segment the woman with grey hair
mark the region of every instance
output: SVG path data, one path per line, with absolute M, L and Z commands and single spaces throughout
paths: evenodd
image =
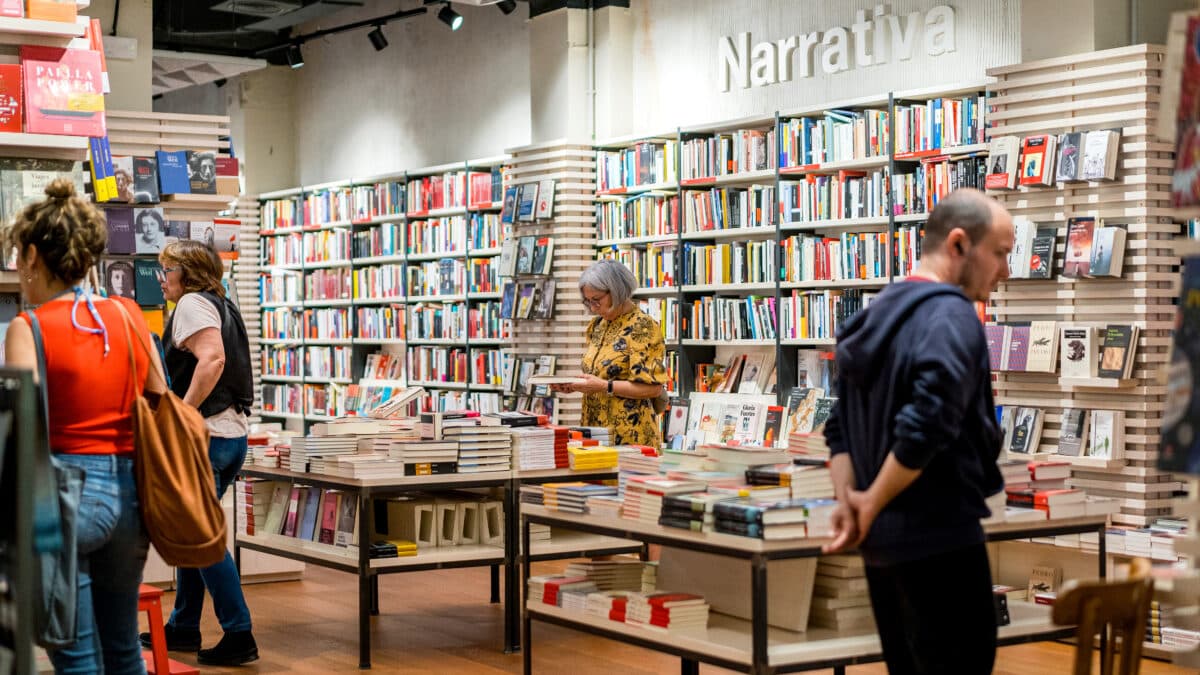
M 646 445 L 657 449 L 661 447 L 661 428 L 654 402 L 664 391 L 666 380 L 664 341 L 659 323 L 639 309 L 632 298 L 637 282 L 632 272 L 621 262 L 606 259 L 595 262 L 580 276 L 579 287 L 583 304 L 595 315 L 586 330 L 587 350 L 582 362 L 584 383 L 553 385 L 555 392 L 584 392 L 582 425 L 608 427 L 611 443 Z

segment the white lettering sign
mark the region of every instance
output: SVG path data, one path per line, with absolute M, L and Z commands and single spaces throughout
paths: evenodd
M 956 50 L 954 8 L 943 5 L 934 7 L 927 12 L 912 12 L 905 16 L 892 15 L 887 4 L 876 5 L 868 19 L 866 10 L 857 10 L 854 24 L 848 27 L 836 26 L 822 32 L 801 33 L 776 40 L 754 43 L 750 32 L 718 38 L 718 64 L 721 90 L 727 92 L 735 85 L 740 88 L 759 87 L 813 76 L 817 72 L 835 74 L 869 66 L 907 61 L 912 58 L 915 49 L 922 49 L 927 56 L 941 56 Z

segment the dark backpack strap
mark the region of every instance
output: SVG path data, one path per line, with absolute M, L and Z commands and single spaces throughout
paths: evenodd
M 42 405 L 42 423 L 45 436 L 48 443 L 50 438 L 48 417 L 49 413 L 48 396 L 48 373 L 45 350 L 42 332 L 39 321 L 34 310 L 30 309 L 25 313 L 30 326 L 36 353 L 39 388 Z

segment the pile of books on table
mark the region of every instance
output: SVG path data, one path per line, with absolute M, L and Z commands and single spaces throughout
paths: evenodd
M 614 559 L 612 560 L 595 560 L 575 562 L 570 563 L 564 572 L 565 575 L 575 577 L 586 577 L 594 583 L 600 591 L 641 591 L 644 564 L 639 560 L 628 560 Z
M 616 496 L 617 490 L 615 486 L 602 485 L 575 481 L 575 482 L 547 483 L 543 485 L 543 503 L 546 508 L 551 510 L 572 513 L 588 513 L 587 502 L 590 497 L 605 496 Z
M 661 591 L 647 594 L 641 593 L 630 594 L 626 600 L 625 623 L 670 632 L 689 632 L 702 631 L 707 628 L 710 607 L 705 601 L 704 597 L 696 594 Z
M 843 555 L 839 556 L 823 556 L 818 558 L 809 622 L 810 627 L 822 627 L 840 631 L 873 629 L 875 625 L 862 558 L 858 556 Z

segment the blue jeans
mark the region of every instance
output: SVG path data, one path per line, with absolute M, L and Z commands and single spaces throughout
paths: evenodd
M 51 651 L 49 655 L 57 673 L 107 673 L 111 675 L 142 674 L 145 670 L 138 634 L 138 597 L 149 542 L 139 514 L 133 459 L 107 455 L 77 455 L 57 454 L 58 460 L 83 468 L 86 473 L 77 519 L 78 571 L 77 642 L 69 648 Z
M 215 611 L 224 632 L 251 631 L 251 617 L 242 591 L 239 572 L 231 555 L 227 551 L 224 560 L 205 569 L 177 568 L 177 587 L 174 607 L 168 624 L 177 629 L 199 629 L 206 588 L 212 596 Z M 218 500 L 234 481 L 244 462 L 248 448 L 246 436 L 236 438 L 210 437 L 209 455 L 214 474 Z

